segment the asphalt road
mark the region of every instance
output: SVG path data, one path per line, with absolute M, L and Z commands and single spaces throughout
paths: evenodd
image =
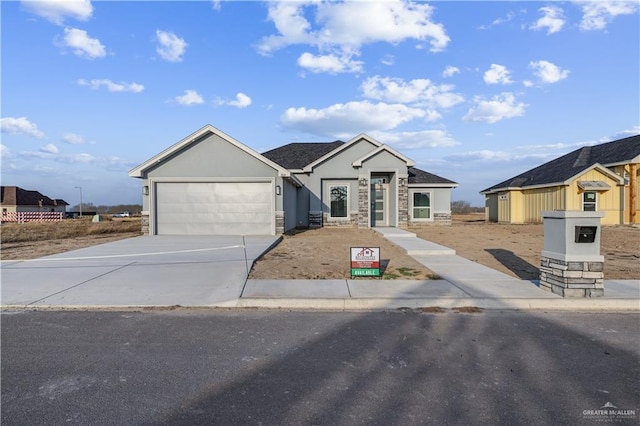
M 524 313 L 520 312 L 432 313 L 405 311 L 367 313 L 174 310 L 137 312 L 3 312 L 1 316 L 1 424 L 8 425 L 67 424 L 153 424 L 370 425 L 426 424 L 443 425 L 510 424 L 601 424 L 605 422 L 640 423 L 640 315 L 633 313 Z

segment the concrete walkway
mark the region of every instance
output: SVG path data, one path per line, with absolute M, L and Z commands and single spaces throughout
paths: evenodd
M 589 299 L 566 299 L 540 289 L 533 282 L 520 280 L 456 255 L 454 250 L 417 238 L 415 234 L 395 228 L 375 228 L 381 235 L 407 251 L 411 256 L 442 278 L 438 280 L 247 280 L 248 272 L 254 261 L 278 242 L 278 237 L 204 236 L 160 236 L 131 238 L 34 260 L 1 262 L 1 303 L 3 309 L 12 308 L 62 309 L 163 307 L 172 306 L 197 307 L 311 309 L 353 310 L 439 307 L 443 308 L 474 307 L 489 309 L 606 310 L 640 311 L 640 280 L 605 280 L 605 297 Z
M 567 299 L 541 289 L 532 281 L 520 280 L 456 255 L 454 250 L 419 238 L 413 233 L 397 228 L 374 228 L 377 232 L 396 245 L 405 249 L 412 257 L 442 278 L 437 280 L 248 280 L 237 306 L 244 307 L 332 309 L 384 309 L 438 307 L 446 308 L 473 307 L 489 309 L 603 310 L 640 310 L 640 280 L 605 280 L 605 297 L 588 299 Z

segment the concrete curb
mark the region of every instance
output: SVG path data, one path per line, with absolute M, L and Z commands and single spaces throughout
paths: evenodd
M 407 308 L 421 308 L 438 307 L 446 309 L 469 307 L 475 307 L 488 310 L 541 310 L 584 311 L 633 311 L 640 312 L 640 304 L 637 300 L 621 299 L 555 300 L 544 298 L 540 299 L 518 298 L 503 299 L 499 298 L 435 298 L 431 299 L 413 298 L 315 298 L 311 299 L 273 298 L 243 298 L 238 301 L 238 308 L 296 309 L 321 310 L 325 309 L 334 310 L 377 310 Z

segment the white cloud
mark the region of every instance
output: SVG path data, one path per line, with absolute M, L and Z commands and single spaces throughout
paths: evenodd
M 491 24 L 487 25 L 482 25 L 477 29 L 485 30 L 489 29 L 493 27 L 510 21 L 515 17 L 515 13 L 511 12 L 507 12 L 509 13 L 504 17 L 498 18 L 494 20 Z
M 480 121 L 492 124 L 504 119 L 511 118 L 524 115 L 526 105 L 521 102 L 516 102 L 515 96 L 509 92 L 494 96 L 489 100 L 478 97 L 474 98 L 475 107 L 474 105 L 462 119 L 466 121 Z
M 51 160 L 67 164 L 75 164 L 79 163 L 84 164 L 96 161 L 95 157 L 87 153 L 69 154 L 61 154 L 51 151 L 57 151 L 48 146 L 41 148 L 41 151 L 24 151 L 20 153 L 20 157 L 27 159 L 37 158 L 42 159 Z M 51 150 L 45 150 L 47 147 Z
M 89 0 L 22 0 L 22 5 L 31 12 L 46 19 L 51 22 L 61 26 L 66 18 L 70 18 L 82 21 L 86 21 L 92 16 L 93 8 Z
M 59 151 L 57 147 L 53 144 L 48 144 L 40 148 L 40 151 L 46 153 L 52 154 L 56 154 L 60 152 Z
M 365 101 L 361 102 L 351 102 L 344 104 L 335 104 L 323 109 L 317 109 L 301 107 L 287 109 L 280 119 L 285 127 L 313 134 L 343 138 L 348 138 L 358 133 L 392 129 L 402 124 L 417 118 L 422 118 L 426 115 L 423 110 L 409 107 L 400 104 L 372 103 Z
M 220 11 L 221 9 L 221 1 L 219 0 L 213 0 L 212 3 L 212 9 L 216 11 Z
M 616 134 L 616 136 L 622 138 L 630 136 L 632 136 L 640 134 L 640 125 L 637 125 L 629 129 L 621 131 Z
M 510 78 L 510 72 L 505 66 L 497 64 L 491 64 L 490 69 L 485 72 L 483 78 L 486 84 L 502 84 L 504 85 L 514 83 Z
M 454 138 L 445 131 L 441 130 L 423 130 L 425 131 L 407 132 L 371 132 L 371 136 L 378 140 L 390 145 L 399 150 L 409 150 L 429 148 L 438 148 L 455 146 L 460 144 Z
M 156 29 L 156 40 L 159 44 L 156 49 L 157 53 L 165 60 L 171 62 L 181 62 L 185 53 L 186 48 L 188 45 L 184 40 L 173 33 Z
M 544 15 L 534 24 L 530 28 L 534 30 L 538 30 L 547 29 L 547 34 L 552 34 L 560 31 L 565 24 L 565 20 L 563 15 L 563 11 L 560 7 L 552 6 L 545 6 L 547 7 L 542 7 L 538 10 Z
M 338 56 L 334 54 L 324 55 L 314 55 L 308 52 L 304 52 L 298 59 L 297 62 L 299 66 L 308 70 L 314 73 L 320 73 L 324 72 L 333 73 L 353 73 L 362 71 L 363 62 L 352 60 L 349 55 Z
M 193 105 L 205 103 L 202 97 L 197 91 L 193 90 L 185 90 L 184 95 L 175 97 L 174 100 L 179 104 L 188 106 Z
M 12 155 L 11 154 L 10 149 L 6 146 L 2 144 L 0 144 L 0 158 L 5 159 L 11 158 Z
M 447 66 L 443 72 L 442 75 L 444 78 L 448 78 L 460 72 L 459 68 L 458 68 L 454 66 Z
M 79 135 L 73 133 L 67 132 L 68 133 L 64 133 L 62 137 L 62 141 L 68 144 L 83 144 L 87 142 L 86 139 Z
M 23 134 L 34 137 L 39 138 L 44 138 L 44 133 L 38 130 L 37 125 L 31 122 L 25 117 L 6 117 L 0 119 L 0 128 L 2 133 L 15 134 Z
M 350 61 L 352 57 L 359 55 L 359 50 L 363 45 L 381 42 L 395 44 L 408 40 L 414 40 L 418 42 L 429 42 L 431 51 L 435 52 L 444 50 L 450 41 L 442 24 L 435 23 L 432 19 L 433 8 L 429 4 L 401 2 L 269 2 L 268 19 L 274 23 L 277 33 L 263 38 L 258 46 L 259 53 L 266 55 L 290 45 L 303 44 L 318 48 L 318 54 L 308 53 L 298 61 L 305 63 L 317 72 L 343 72 L 361 67 L 360 63 Z M 307 19 L 307 15 L 315 14 L 313 24 Z
M 507 162 L 534 159 L 545 159 L 551 156 L 547 153 L 530 153 L 520 154 L 509 151 L 478 150 L 480 151 L 474 151 L 463 153 L 455 154 L 444 157 L 445 160 L 449 161 L 464 162 L 475 161 L 498 162 Z
M 583 16 L 580 24 L 580 28 L 585 31 L 594 30 L 600 30 L 605 28 L 616 16 L 623 15 L 628 15 L 636 13 L 639 9 L 639 5 L 637 1 L 602 1 L 579 2 L 582 7 Z
M 78 56 L 90 59 L 100 58 L 106 56 L 106 50 L 104 45 L 97 39 L 89 37 L 86 31 L 74 28 L 64 28 L 64 35 L 62 41 L 57 42 L 58 45 L 62 47 L 68 47 L 72 49 L 74 54 Z
M 375 76 L 367 79 L 362 83 L 361 88 L 364 96 L 373 99 L 397 103 L 425 103 L 430 106 L 438 108 L 449 108 L 459 103 L 464 101 L 463 95 L 452 92 L 455 86 L 444 84 L 439 85 L 433 84 L 429 79 L 416 79 L 406 82 L 399 78 L 393 78 L 387 77 Z
M 531 81 L 529 80 L 525 80 L 522 82 L 525 87 L 531 87 L 535 84 Z
M 534 70 L 534 75 L 543 83 L 548 84 L 555 83 L 563 79 L 567 78 L 569 74 L 569 70 L 563 70 L 559 67 L 552 63 L 544 60 L 534 61 L 530 62 L 529 67 Z
M 90 80 L 80 79 L 77 81 L 77 85 L 90 87 L 92 89 L 98 89 L 103 86 L 106 87 L 109 92 L 126 92 L 139 93 L 144 90 L 144 86 L 140 84 L 136 83 L 123 83 L 125 82 L 117 83 L 113 82 L 107 79 L 96 79 Z
M 252 100 L 250 97 L 245 94 L 241 92 L 239 92 L 236 96 L 236 100 L 228 102 L 228 105 L 233 106 L 240 108 L 244 108 L 252 104 Z
M 395 61 L 395 59 L 393 55 L 387 54 L 381 60 L 381 62 L 383 65 L 390 66 L 394 65 Z

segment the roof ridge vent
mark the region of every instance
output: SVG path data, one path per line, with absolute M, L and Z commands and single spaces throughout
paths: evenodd
M 589 162 L 591 151 L 591 146 L 587 146 L 582 148 L 576 160 L 573 165 L 574 168 L 579 167 L 584 167 L 590 165 Z

